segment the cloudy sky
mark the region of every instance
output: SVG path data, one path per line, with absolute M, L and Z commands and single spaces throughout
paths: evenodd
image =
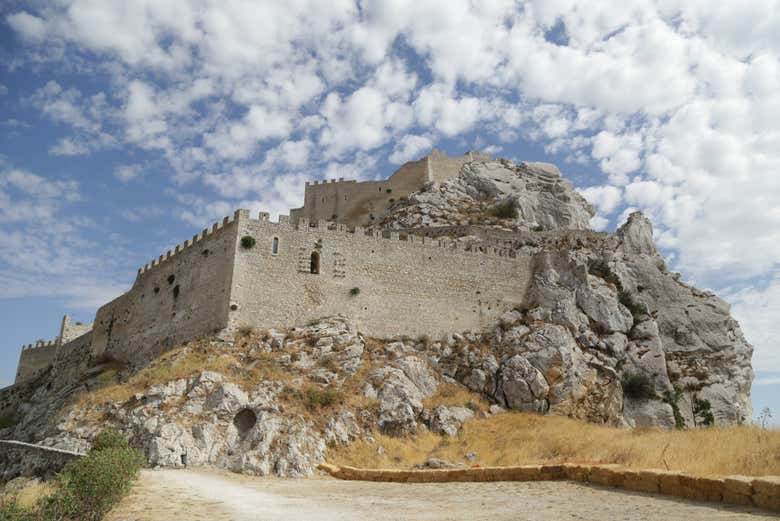
M 238 207 L 285 213 L 302 202 L 303 180 L 339 177 L 369 179 L 388 176 L 402 162 L 420 157 L 434 147 L 455 154 L 474 148 L 512 159 L 554 161 L 599 210 L 591 225 L 611 231 L 634 209 L 644 210 L 656 225 L 656 239 L 673 269 L 698 286 L 714 289 L 731 304 L 755 350 L 754 408 L 772 405 L 779 417 L 780 375 L 780 41 L 780 6 L 777 0 L 723 1 L 461 1 L 390 0 L 386 1 L 82 0 L 4 0 L 0 8 L 0 319 L 3 332 L 0 384 L 11 383 L 20 344 L 54 336 L 65 311 L 90 322 L 97 307 L 131 285 L 137 267 Z

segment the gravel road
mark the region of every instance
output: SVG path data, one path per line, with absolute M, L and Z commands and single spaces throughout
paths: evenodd
M 341 520 L 527 520 L 586 520 L 665 521 L 679 519 L 687 521 L 747 520 L 779 519 L 766 512 L 748 509 L 672 499 L 647 494 L 621 491 L 566 482 L 527 482 L 404 484 L 343 481 L 327 477 L 300 479 L 257 478 L 208 469 L 164 470 L 143 470 L 131 493 L 109 516 L 110 521 L 180 521 Z

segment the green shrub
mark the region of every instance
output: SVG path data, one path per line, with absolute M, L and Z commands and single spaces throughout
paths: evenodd
M 356 287 L 353 287 L 350 291 L 350 295 L 352 296 L 356 296 L 360 294 L 360 288 Z
M 95 452 L 107 449 L 130 449 L 129 445 L 125 437 L 118 430 L 111 428 L 107 428 L 102 431 L 94 438 L 90 452 Z
M 304 400 L 307 407 L 313 409 L 331 406 L 340 401 L 341 397 L 340 393 L 332 389 L 320 389 L 316 387 L 308 387 L 304 393 Z
M 622 380 L 622 386 L 624 395 L 632 399 L 641 400 L 649 399 L 655 397 L 655 391 L 653 382 L 651 380 L 647 375 L 639 373 L 633 374 L 629 373 L 624 376 Z
M 705 399 L 699 399 L 698 397 L 694 397 L 693 404 L 693 413 L 698 425 L 709 426 L 714 425 L 714 416 L 711 411 L 711 403 Z
M 491 208 L 489 213 L 493 216 L 498 218 L 505 219 L 515 218 L 517 214 L 515 204 L 513 200 L 509 200 L 498 204 Z
M 0 416 L 0 429 L 2 429 L 14 426 L 16 424 L 16 420 L 14 416 L 12 415 L 2 415 L 4 416 Z
M 41 509 L 44 519 L 76 519 L 88 521 L 99 521 L 129 490 L 143 463 L 143 458 L 139 452 L 130 448 L 108 447 L 96 451 L 94 447 L 87 456 L 69 463 L 57 477 L 57 492 L 45 501 Z M 113 435 L 107 442 L 117 443 Z
M 664 402 L 668 403 L 672 408 L 675 421 L 675 429 L 685 429 L 686 425 L 683 417 L 679 408 L 679 400 L 682 394 L 682 390 L 675 386 L 673 394 L 668 391 L 664 392 Z
M 88 455 L 68 463 L 54 480 L 55 490 L 53 494 L 39 501 L 35 507 L 28 509 L 21 509 L 13 498 L 0 504 L 0 521 L 37 521 L 62 520 L 99 521 L 126 495 L 144 462 L 143 454 L 129 447 L 127 440 L 116 429 L 105 429 L 95 439 Z
M 251 249 L 256 243 L 256 241 L 254 237 L 248 235 L 241 237 L 241 246 L 245 249 Z

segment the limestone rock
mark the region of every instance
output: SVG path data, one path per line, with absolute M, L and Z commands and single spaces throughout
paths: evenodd
M 430 428 L 432 432 L 443 434 L 450 436 L 456 436 L 463 422 L 473 418 L 474 414 L 470 409 L 463 407 L 454 407 L 438 406 L 433 411 L 430 422 Z
M 548 408 L 547 396 L 550 389 L 548 384 L 541 372 L 532 365 L 527 359 L 520 355 L 515 355 L 508 359 L 499 370 L 496 398 L 511 409 L 544 413 Z

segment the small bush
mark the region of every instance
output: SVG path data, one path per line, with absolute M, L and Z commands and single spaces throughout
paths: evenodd
M 58 490 L 54 495 L 46 500 L 42 508 L 44 519 L 76 519 L 88 521 L 99 521 L 128 492 L 142 465 L 144 459 L 139 452 L 130 448 L 109 447 L 98 450 L 94 447 L 87 456 L 68 464 L 58 476 Z M 121 443 L 112 435 L 109 443 Z
M 14 416 L 12 415 L 2 415 L 4 416 L 0 416 L 0 429 L 3 429 L 11 427 L 15 425 L 16 424 L 16 420 Z
M 316 387 L 308 387 L 304 393 L 304 400 L 307 407 L 311 409 L 315 409 L 324 407 L 328 407 L 338 402 L 341 398 L 340 393 L 332 389 L 325 389 L 323 390 Z
M 251 236 L 247 235 L 241 238 L 241 246 L 245 249 L 250 249 L 255 246 L 256 242 L 255 238 Z
M 357 287 L 353 287 L 350 291 L 350 295 L 352 296 L 356 296 L 360 294 L 361 289 Z
M 694 397 L 693 404 L 693 412 L 699 426 L 700 425 L 709 426 L 714 425 L 714 416 L 711 411 L 711 403 L 705 399 L 699 399 L 698 397 Z
M 90 452 L 98 452 L 107 449 L 130 449 L 129 445 L 125 437 L 118 430 L 111 428 L 107 428 L 102 431 L 94 438 Z
M 679 408 L 679 400 L 682 394 L 682 390 L 676 387 L 675 386 L 673 394 L 667 391 L 664 394 L 664 402 L 668 403 L 672 408 L 675 421 L 675 429 L 686 429 L 685 421 Z
M 508 219 L 515 218 L 517 214 L 515 204 L 513 200 L 509 200 L 498 204 L 491 208 L 489 213 L 493 216 L 499 218 L 504 219 Z
M 624 395 L 632 399 L 639 400 L 646 400 L 655 397 L 655 392 L 654 385 L 650 378 L 644 374 L 626 374 L 622 380 L 622 384 Z

